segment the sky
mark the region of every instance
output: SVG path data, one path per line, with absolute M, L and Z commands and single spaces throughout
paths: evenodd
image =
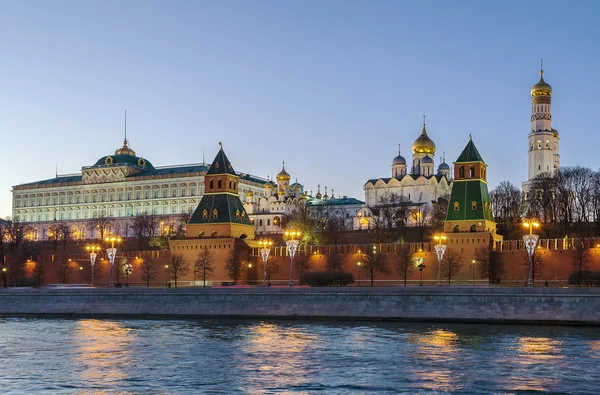
M 127 136 L 134 151 L 158 166 L 212 161 L 221 142 L 235 170 L 263 177 L 280 172 L 283 159 L 290 175 L 316 194 L 317 186 L 364 200 L 363 186 L 368 179 L 391 176 L 391 163 L 401 143 L 403 156 L 410 160 L 412 144 L 421 132 L 422 115 L 426 115 L 429 135 L 437 147 L 436 168 L 443 151 L 449 163 L 458 157 L 471 135 L 487 165 L 490 189 L 505 179 L 519 186 L 527 177 L 527 137 L 530 127 L 530 89 L 539 79 L 540 58 L 544 58 L 544 78 L 553 88 L 553 127 L 560 131 L 561 166 L 582 165 L 599 169 L 596 141 L 600 78 L 600 1 L 393 1 L 311 0 L 127 1 L 0 0 L 0 217 L 12 215 L 12 186 L 54 177 L 58 166 L 58 174 L 76 173 L 123 145 L 124 112 L 127 108 Z

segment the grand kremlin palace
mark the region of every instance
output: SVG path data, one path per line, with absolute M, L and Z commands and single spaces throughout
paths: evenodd
M 46 239 L 48 228 L 54 220 L 64 221 L 71 226 L 74 238 L 79 239 L 99 237 L 99 232 L 90 225 L 91 219 L 98 217 L 109 217 L 113 224 L 112 233 L 124 235 L 126 227 L 132 217 L 143 213 L 158 215 L 163 223 L 180 224 L 186 214 L 194 211 L 204 193 L 204 175 L 208 169 L 207 163 L 197 164 L 154 167 L 150 161 L 136 155 L 125 139 L 122 147 L 116 150 L 114 154 L 102 157 L 93 166 L 84 166 L 80 174 L 62 175 L 50 179 L 13 186 L 13 217 L 30 224 L 33 230 L 30 236 L 33 240 Z M 239 172 L 240 179 L 239 194 L 245 200 L 251 195 L 255 195 L 257 201 L 264 192 L 267 180 Z

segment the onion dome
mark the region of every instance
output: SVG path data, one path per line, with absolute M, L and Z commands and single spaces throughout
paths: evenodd
M 531 90 L 531 96 L 537 96 L 541 95 L 546 96 L 551 96 L 552 94 L 552 90 L 551 86 L 544 81 L 543 76 L 543 70 L 540 70 L 540 81 L 533 86 Z
M 285 191 L 282 189 L 281 188 L 278 192 L 278 195 L 282 196 L 285 195 Z
M 448 164 L 444 162 L 438 166 L 438 171 L 450 171 L 450 168 Z
M 248 190 L 246 193 L 246 197 L 253 197 L 254 195 L 252 191 Z
M 271 181 L 268 181 L 268 182 L 264 184 L 264 188 L 271 189 L 275 186 L 274 185 Z
M 289 181 L 291 178 L 291 176 L 286 172 L 285 167 L 285 162 L 283 162 L 283 167 L 282 171 L 277 174 L 276 177 L 277 181 Z
M 318 184 L 318 191 L 316 195 L 315 194 L 316 199 L 320 199 L 322 198 L 322 194 L 320 192 L 320 184 Z
M 432 158 L 429 156 L 427 155 L 421 159 L 421 163 L 424 164 L 433 164 L 434 162 Z
M 434 154 L 436 149 L 434 142 L 428 137 L 426 129 L 426 125 L 424 121 L 421 135 L 417 138 L 413 144 L 412 148 L 413 154 L 423 153 L 430 154 Z
M 405 158 L 401 156 L 400 149 L 400 144 L 398 147 L 398 156 L 396 156 L 393 160 L 392 166 L 397 165 L 406 165 L 406 160 Z

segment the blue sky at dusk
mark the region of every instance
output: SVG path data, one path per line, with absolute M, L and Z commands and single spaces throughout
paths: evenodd
M 436 168 L 443 150 L 449 162 L 457 158 L 471 135 L 488 166 L 490 187 L 506 179 L 518 185 L 527 178 L 527 137 L 530 127 L 530 87 L 538 81 L 540 57 L 544 58 L 545 79 L 553 88 L 553 126 L 560 131 L 561 164 L 600 167 L 596 138 L 600 79 L 600 2 L 508 1 L 144 1 L 0 1 L 0 124 L 1 140 L 0 217 L 11 215 L 11 186 L 54 177 L 56 164 L 59 174 L 74 173 L 121 146 L 123 138 L 123 111 L 128 110 L 128 137 L 132 148 L 156 166 L 201 162 L 203 150 L 209 163 L 222 143 L 237 171 L 265 177 L 280 171 L 282 159 L 292 177 L 316 193 L 317 183 L 335 189 L 335 193 L 365 199 L 362 187 L 368 179 L 391 176 L 391 163 L 401 143 L 404 157 L 411 159 L 410 147 L 421 131 L 422 114 L 427 115 L 428 133 L 437 145 Z

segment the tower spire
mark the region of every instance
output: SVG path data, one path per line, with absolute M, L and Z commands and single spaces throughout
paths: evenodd
M 400 157 L 401 153 L 401 146 L 402 145 L 398 144 L 398 154 Z
M 128 145 L 127 136 L 127 111 L 125 108 L 124 125 L 124 146 L 126 146 Z
M 540 66 L 540 76 L 543 77 L 543 58 L 541 58 L 540 63 L 541 61 Z

